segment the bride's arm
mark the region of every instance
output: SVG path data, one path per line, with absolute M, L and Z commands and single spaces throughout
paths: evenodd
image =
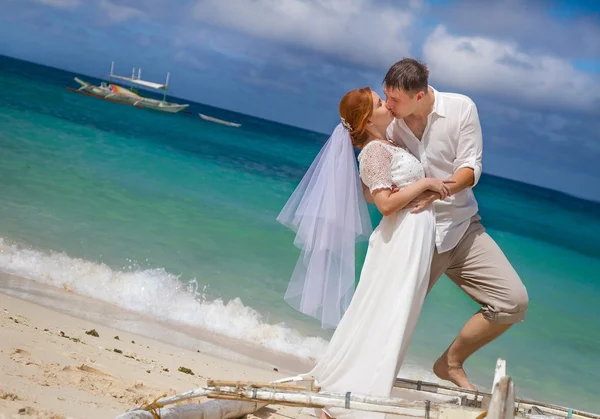
M 370 191 L 368 187 L 361 181 L 362 188 L 363 192 L 363 194 L 367 203 L 374 204 L 375 202 L 373 196 Z
M 428 178 L 422 179 L 411 184 L 398 191 L 394 191 L 394 186 L 391 176 L 392 153 L 385 147 L 376 143 L 368 146 L 359 154 L 360 166 L 360 174 L 366 199 L 368 191 L 373 198 L 373 202 L 384 216 L 387 216 L 402 209 L 424 191 L 431 190 L 439 193 L 443 200 L 449 195 L 449 190 L 445 183 L 454 183 L 453 179 L 444 181 L 438 179 Z
M 456 182 L 452 180 L 443 180 L 431 178 L 423 178 L 393 193 L 390 189 L 377 189 L 372 192 L 375 204 L 382 215 L 387 216 L 406 207 L 412 201 L 423 192 L 428 190 L 438 192 L 444 199 L 449 194 L 449 190 L 446 184 Z
M 389 189 L 377 189 L 371 193 L 374 199 L 375 204 L 383 216 L 388 216 L 402 209 L 403 208 L 416 197 L 427 189 L 427 185 L 424 178 L 394 193 Z

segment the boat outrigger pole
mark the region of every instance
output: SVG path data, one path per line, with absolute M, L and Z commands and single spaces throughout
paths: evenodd
M 111 68 L 109 76 L 109 82 L 113 83 L 112 82 L 112 78 L 114 71 L 114 61 L 112 61 L 111 66 Z
M 167 92 L 168 86 L 170 73 L 168 72 L 167 71 L 166 80 L 164 87 L 163 101 L 167 102 L 166 101 Z

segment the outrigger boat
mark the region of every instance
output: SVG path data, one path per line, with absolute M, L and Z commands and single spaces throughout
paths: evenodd
M 118 76 L 114 74 L 114 62 L 112 62 L 108 82 L 102 82 L 99 86 L 93 85 L 75 77 L 76 82 L 82 86 L 78 89 L 66 88 L 69 90 L 115 102 L 127 104 L 140 108 L 147 108 L 170 113 L 176 113 L 188 107 L 190 104 L 177 104 L 166 101 L 167 91 L 170 73 L 167 73 L 165 83 L 163 84 L 147 81 L 141 79 L 141 68 L 139 69 L 136 76 L 134 67 L 131 77 Z M 142 96 L 138 93 L 137 87 L 141 87 L 164 91 L 162 100 L 155 99 Z M 128 88 L 112 83 L 113 79 L 129 83 L 131 86 Z
M 181 419 L 192 418 L 215 419 L 231 419 L 243 417 L 268 405 L 282 405 L 311 408 L 338 407 L 359 411 L 386 413 L 390 418 L 461 419 L 600 419 L 599 415 L 561 406 L 517 398 L 512 378 L 506 374 L 506 361 L 498 358 L 491 393 L 480 392 L 420 381 L 397 379 L 394 387 L 402 389 L 403 397 L 377 397 L 351 393 L 335 393 L 322 391 L 310 377 L 299 376 L 286 378 L 268 383 L 208 380 L 206 386 L 173 396 L 163 397 L 119 415 L 117 419 L 140 419 L 144 418 Z M 180 404 L 183 401 L 202 397 L 218 399 L 200 403 Z

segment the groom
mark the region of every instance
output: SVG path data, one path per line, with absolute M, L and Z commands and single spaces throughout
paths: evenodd
M 428 84 L 428 68 L 415 59 L 406 58 L 392 65 L 384 79 L 384 90 L 387 108 L 396 116 L 386 132 L 390 140 L 406 148 L 421 161 L 427 177 L 456 180 L 449 185 L 452 195 L 444 201 L 438 200 L 439 196 L 431 192 L 424 192 L 410 204 L 413 212 L 418 212 L 433 204 L 436 212 L 436 247 L 431 266 L 429 290 L 444 273 L 482 308 L 468 320 L 453 342 L 434 364 L 433 371 L 441 379 L 448 380 L 460 387 L 474 389 L 463 369 L 464 362 L 473 353 L 502 334 L 514 323 L 523 321 L 528 304 L 527 291 L 518 275 L 501 250 L 479 222 L 478 206 L 471 188 L 477 184 L 482 171 L 482 134 L 476 107 L 471 99 L 461 94 L 438 92 Z

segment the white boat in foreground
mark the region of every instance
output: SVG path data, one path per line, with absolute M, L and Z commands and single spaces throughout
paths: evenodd
M 203 119 L 212 122 L 217 123 L 228 126 L 235 127 L 240 127 L 241 125 L 242 124 L 227 121 L 219 119 L 199 113 L 199 116 Z
M 169 73 L 167 73 L 165 85 L 158 83 L 147 81 L 141 79 L 141 68 L 139 69 L 136 77 L 134 67 L 131 77 L 118 76 L 113 73 L 114 67 L 114 61 L 111 66 L 111 70 L 108 82 L 102 82 L 100 86 L 93 85 L 82 80 L 76 77 L 75 80 L 81 86 L 78 90 L 70 89 L 77 92 L 115 102 L 127 104 L 140 108 L 146 108 L 171 113 L 177 113 L 190 106 L 188 104 L 179 104 L 166 101 L 167 90 L 169 79 Z M 162 100 L 145 97 L 139 94 L 137 90 L 138 86 L 151 89 L 160 90 L 164 92 Z M 130 87 L 128 88 L 113 83 L 112 79 L 129 83 Z
M 362 411 L 385 413 L 404 418 L 447 419 L 512 419 L 516 418 L 537 419 L 600 419 L 599 415 L 561 406 L 520 399 L 515 396 L 515 388 L 512 378 L 506 375 L 506 362 L 498 358 L 491 393 L 480 392 L 419 381 L 398 379 L 395 386 L 402 389 L 403 397 L 378 397 L 349 393 L 334 393 L 321 391 L 312 380 L 299 376 L 268 383 L 208 380 L 206 386 L 168 397 L 163 397 L 119 415 L 117 419 L 139 419 L 143 418 L 182 419 L 186 418 L 225 419 L 239 418 L 256 411 L 270 404 L 315 408 L 330 406 Z M 200 403 L 179 404 L 183 401 L 202 397 L 221 399 Z

